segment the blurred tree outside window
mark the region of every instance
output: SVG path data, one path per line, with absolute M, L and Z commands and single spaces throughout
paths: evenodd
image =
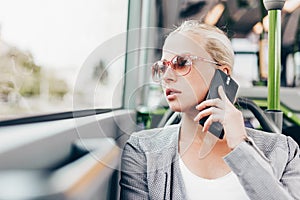
M 103 44 L 119 34 L 125 34 L 127 25 L 127 1 L 121 0 L 104 1 L 100 0 L 54 0 L 50 1 L 40 0 L 0 0 L 0 120 L 43 114 L 83 109 L 88 109 L 120 107 L 122 103 L 122 78 L 124 71 L 125 58 L 121 55 L 113 62 L 100 56 L 94 57 L 89 61 L 90 55 Z M 126 41 L 122 40 L 119 46 L 121 52 L 125 52 Z M 75 85 L 81 82 L 85 84 L 79 86 Z M 104 49 L 109 52 L 115 49 Z M 84 81 L 77 79 L 85 79 Z

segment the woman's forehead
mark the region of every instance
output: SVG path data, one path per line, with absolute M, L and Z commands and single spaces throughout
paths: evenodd
M 204 48 L 204 41 L 201 41 L 201 37 L 199 36 L 195 36 L 191 34 L 187 33 L 172 33 L 166 40 L 163 49 L 163 53 L 162 58 L 165 59 L 170 59 L 176 55 L 180 55 L 190 53 L 188 54 L 195 55 L 205 57 L 209 56 L 205 49 Z

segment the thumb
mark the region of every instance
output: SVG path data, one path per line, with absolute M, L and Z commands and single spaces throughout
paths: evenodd
M 218 93 L 222 101 L 223 100 L 228 100 L 228 99 L 225 93 L 222 85 L 221 85 L 219 86 L 218 87 Z

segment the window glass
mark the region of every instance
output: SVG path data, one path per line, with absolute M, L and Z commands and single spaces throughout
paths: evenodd
M 122 92 L 123 84 L 122 77 L 124 72 L 126 40 L 127 14 L 128 1 L 120 0 L 53 0 L 49 1 L 43 0 L 0 0 L 0 120 L 15 118 L 31 115 L 51 113 L 81 109 L 108 108 L 120 107 L 122 103 Z
M 257 40 L 252 40 L 245 38 L 233 38 L 231 41 L 235 54 L 235 59 L 233 69 L 233 75 L 234 77 L 241 87 L 252 87 L 253 85 L 253 80 L 257 80 L 259 78 L 258 69 L 258 56 L 257 58 L 258 50 Z

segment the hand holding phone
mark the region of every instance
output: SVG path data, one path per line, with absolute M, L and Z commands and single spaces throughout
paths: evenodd
M 206 99 L 211 99 L 220 98 L 218 92 L 218 87 L 221 85 L 223 88 L 228 99 L 233 103 L 235 99 L 238 88 L 239 87 L 237 83 L 229 76 L 221 70 L 217 69 L 211 81 L 208 93 Z M 219 122 L 213 122 L 210 126 L 208 130 L 210 132 L 216 136 L 217 137 L 221 139 L 224 137 L 224 132 L 222 124 Z M 205 122 L 209 116 L 205 117 L 204 117 L 198 122 L 203 126 Z

